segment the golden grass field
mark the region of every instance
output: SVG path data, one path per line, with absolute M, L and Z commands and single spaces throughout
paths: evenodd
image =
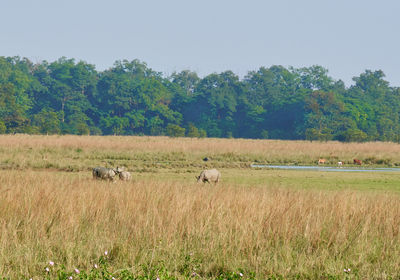
M 85 170 L 93 164 L 122 164 L 134 168 L 153 167 L 160 168 L 198 166 L 201 158 L 205 156 L 212 156 L 214 165 L 225 167 L 238 167 L 255 162 L 275 164 L 316 164 L 319 158 L 325 158 L 329 164 L 336 164 L 338 160 L 350 165 L 355 157 L 360 159 L 368 165 L 377 165 L 400 166 L 400 144 L 383 142 L 359 143 L 322 142 L 265 140 L 227 139 L 187 138 L 103 136 L 40 136 L 18 135 L 1 135 L 0 140 L 1 155 L 0 163 L 3 168 L 51 168 L 74 171 Z
M 400 279 L 400 173 L 339 173 L 253 169 L 248 166 L 253 162 L 296 164 L 315 164 L 319 157 L 327 158 L 333 166 L 338 159 L 349 165 L 356 156 L 374 166 L 396 166 L 400 161 L 400 145 L 392 143 L 347 144 L 332 142 L 278 141 L 264 140 L 202 139 L 154 137 L 42 136 L 15 135 L 0 137 L 0 276 L 10 279 L 44 279 L 43 272 L 49 260 L 64 264 L 67 269 L 89 269 L 104 251 L 108 250 L 111 271 L 126 269 L 140 275 L 145 267 L 169 271 L 174 279 L 215 279 L 230 272 L 243 272 L 243 278 L 268 279 Z M 91 168 L 98 165 L 125 166 L 132 172 L 133 181 L 112 183 L 92 180 Z M 194 177 L 204 168 L 217 166 L 221 171 L 223 180 L 218 185 L 196 184 Z M 206 163 L 200 159 L 208 155 L 212 160 Z M 342 271 L 351 268 L 351 273 Z

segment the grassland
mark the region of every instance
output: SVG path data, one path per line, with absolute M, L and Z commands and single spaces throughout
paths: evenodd
M 355 156 L 372 166 L 397 166 L 400 161 L 400 145 L 391 143 L 344 144 L 333 142 L 323 143 L 218 139 L 176 139 L 161 137 L 115 137 L 39 136 L 15 135 L 0 137 L 0 276 L 12 279 L 66 279 L 44 271 L 50 259 L 70 272 L 77 268 L 81 271 L 91 271 L 99 256 L 108 251 L 108 269 L 118 279 L 260 279 L 398 279 L 400 275 L 400 234 L 400 173 L 340 173 L 252 169 L 248 166 L 253 162 L 277 164 L 314 164 L 322 156 L 334 165 L 338 159 L 349 165 Z M 126 166 L 133 174 L 133 181 L 112 183 L 91 180 L 90 168 L 97 165 Z M 196 185 L 194 177 L 203 168 L 216 166 L 222 171 L 222 182 L 218 185 Z M 89 279 L 86 274 L 73 275 L 74 279 Z M 204 163 L 201 159 L 207 155 L 212 160 Z
M 328 163 L 336 165 L 337 161 L 341 161 L 347 165 L 352 163 L 354 158 L 362 159 L 364 164 L 374 166 L 400 166 L 400 145 L 393 143 L 353 143 L 347 144 L 336 142 L 278 141 L 268 140 L 224 139 L 212 139 L 153 137 L 81 136 L 39 136 L 17 135 L 2 135 L 0 139 L 0 167 L 4 169 L 44 169 L 42 168 L 69 171 L 78 171 L 89 170 L 91 166 L 100 164 L 113 166 L 118 165 L 124 165 L 134 171 L 156 171 L 160 169 L 179 169 L 188 168 L 192 170 L 206 165 L 200 160 L 205 156 L 213 158 L 211 165 L 222 168 L 234 168 L 247 167 L 252 163 L 305 165 L 315 165 L 320 157 L 327 159 Z

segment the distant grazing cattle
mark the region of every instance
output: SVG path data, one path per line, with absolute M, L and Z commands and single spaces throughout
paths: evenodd
M 342 163 L 344 162 L 340 161 L 338 162 L 338 166 L 342 166 L 344 164 Z
M 318 164 L 325 164 L 326 163 L 326 159 L 321 158 L 321 159 L 318 160 Z
M 203 183 L 207 182 L 209 183 L 213 182 L 214 183 L 218 183 L 221 177 L 221 175 L 219 171 L 215 169 L 210 169 L 212 170 L 205 170 L 201 172 L 199 176 L 196 176 L 197 182 L 198 182 L 202 181 Z
M 358 159 L 355 159 L 353 160 L 354 164 L 358 165 L 362 165 L 362 161 Z
M 93 179 L 97 179 L 113 181 L 117 173 L 117 171 L 118 170 L 104 167 L 94 167 L 92 171 Z

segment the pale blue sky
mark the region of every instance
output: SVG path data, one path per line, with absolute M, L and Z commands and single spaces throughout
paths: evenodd
M 35 62 L 43 60 L 52 61 L 64 56 L 94 64 L 99 71 L 112 66 L 116 60 L 137 58 L 147 63 L 149 67 L 166 74 L 187 69 L 195 71 L 201 76 L 216 72 L 231 70 L 242 77 L 249 71 L 256 70 L 261 66 L 277 65 L 303 67 L 317 64 L 327 68 L 332 78 L 345 80 L 346 86 L 350 85 L 352 77 L 357 76 L 365 70 L 383 70 L 391 86 L 400 86 L 400 1 L 396 0 L 275 0 L 242 0 L 149 0 L 145 1 L 101 0 L 5 0 L 0 2 L 0 56 L 16 56 L 27 57 Z

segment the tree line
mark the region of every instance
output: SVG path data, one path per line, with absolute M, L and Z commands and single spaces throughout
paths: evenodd
M 51 63 L 44 61 L 36 64 L 26 58 L 14 57 L 0 57 L 0 133 L 122 135 L 167 135 L 177 137 L 224 137 L 270 139 L 292 139 L 358 141 L 400 141 L 400 89 L 389 85 L 382 71 L 366 71 L 353 79 L 355 84 L 347 88 L 341 80 L 335 80 L 328 75 L 328 70 L 320 66 L 297 68 L 279 66 L 263 67 L 249 73 L 241 79 L 231 71 L 210 74 L 201 78 L 194 72 L 186 70 L 167 76 L 150 68 L 141 60 L 129 60 L 116 61 L 112 67 L 104 71 L 97 71 L 94 65 L 63 57 Z

